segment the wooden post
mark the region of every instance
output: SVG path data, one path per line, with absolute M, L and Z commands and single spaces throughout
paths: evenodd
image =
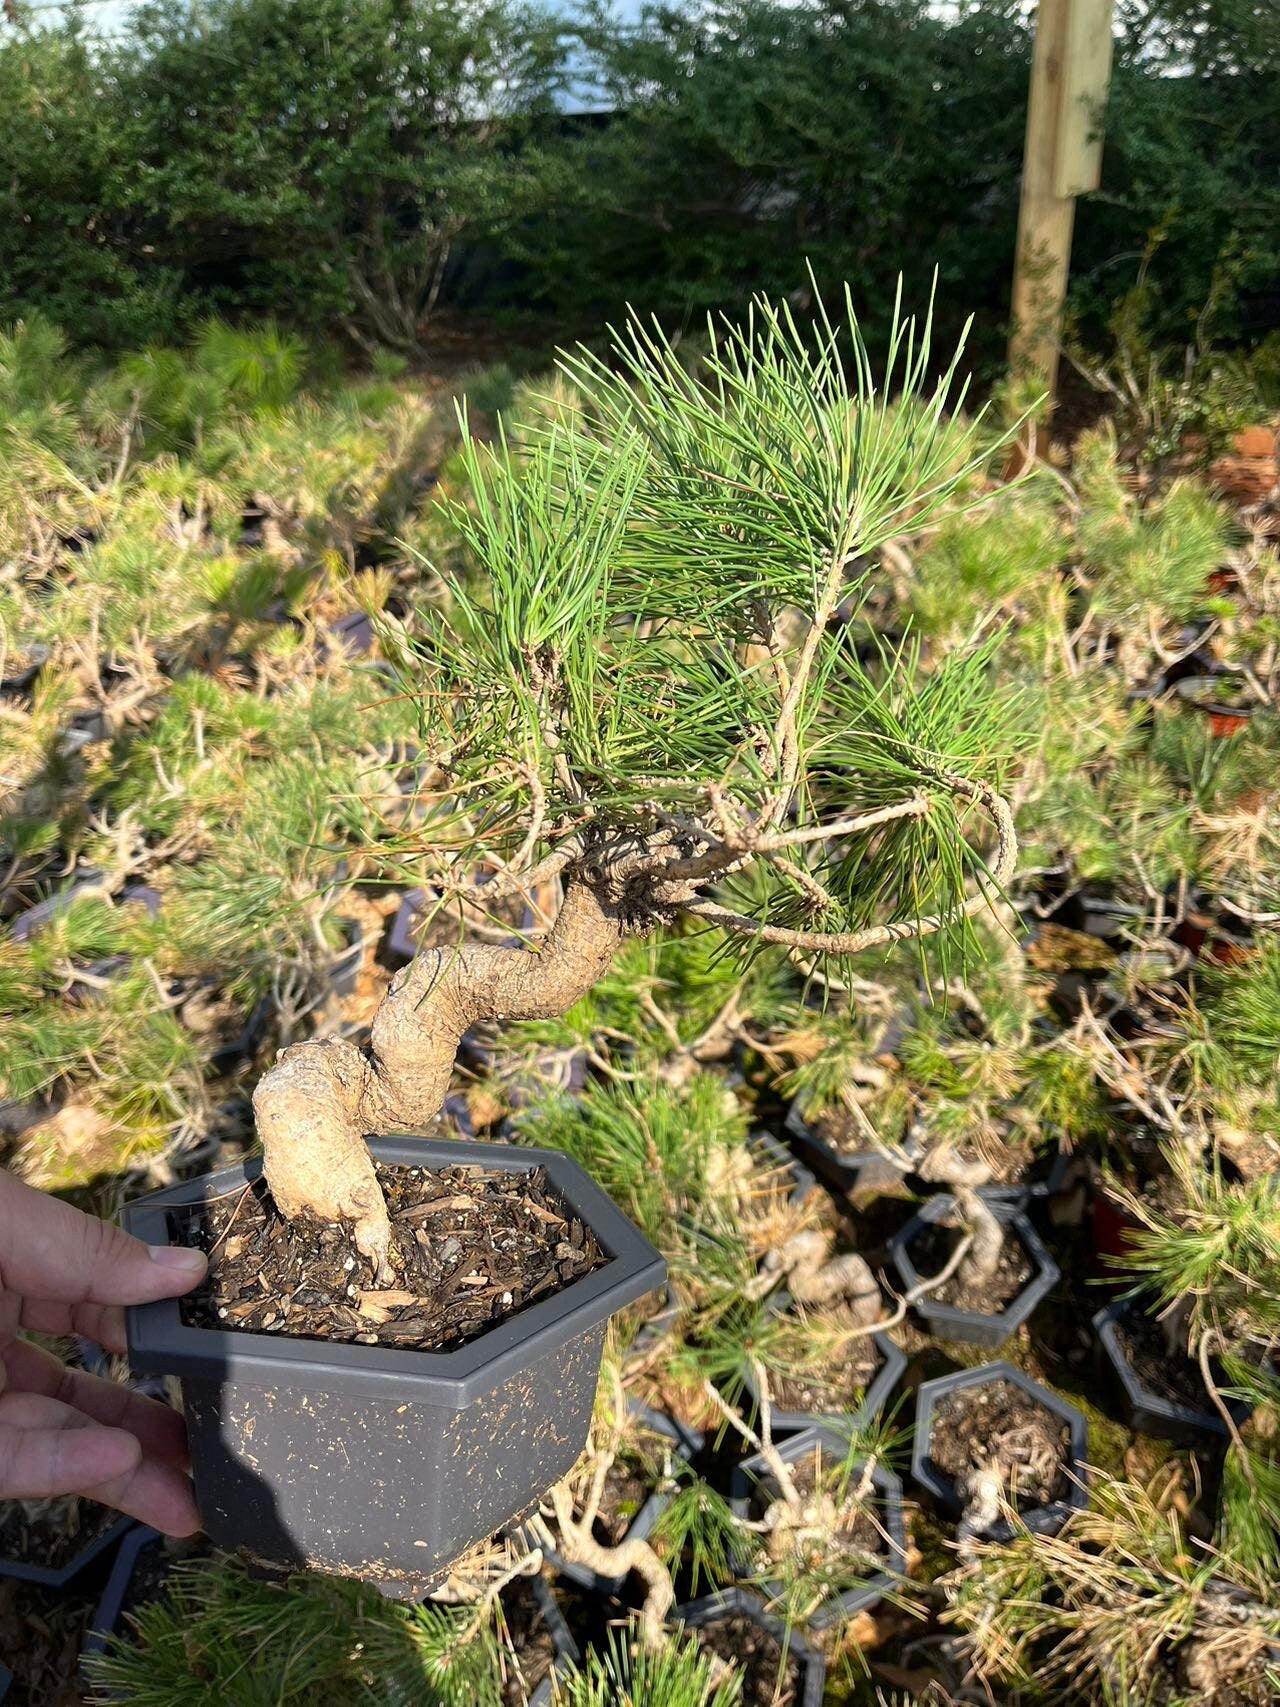
M 1068 282 L 1076 196 L 1099 187 L 1102 149 L 1102 119 L 1111 69 L 1113 0 L 1039 0 L 1031 75 L 1011 313 L 1010 366 L 1014 373 L 1037 379 L 1046 390 L 1051 411 L 1057 373 L 1064 306 Z

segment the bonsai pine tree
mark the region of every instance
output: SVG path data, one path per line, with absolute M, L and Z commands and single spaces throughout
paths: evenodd
M 980 417 L 959 416 L 958 353 L 937 376 L 928 328 L 896 313 L 884 368 L 875 375 L 852 309 L 802 330 L 786 308 L 758 301 L 745 327 L 713 327 L 707 351 L 691 365 L 657 328 L 633 322 L 614 336 L 607 360 L 580 350 L 561 364 L 576 390 L 521 443 L 466 444 L 470 500 L 451 507 L 478 572 L 445 576 L 450 613 L 427 612 L 398 653 L 403 684 L 421 706 L 423 738 L 443 780 L 432 832 L 442 902 L 458 899 L 482 876 L 489 903 L 557 880 L 562 898 L 552 926 L 536 947 L 467 940 L 424 951 L 392 983 L 363 1049 L 343 1038 L 301 1043 L 284 1050 L 253 1098 L 269 1185 L 283 1214 L 344 1218 L 382 1279 L 391 1277 L 389 1221 L 364 1135 L 429 1129 L 442 1107 L 461 1037 L 476 1024 L 556 1017 L 593 988 L 627 937 L 663 929 L 683 915 L 722 928 L 750 954 L 774 945 L 795 957 L 846 956 L 937 933 L 954 945 L 1009 878 L 1017 852 L 1011 810 L 998 790 L 1009 717 L 988 680 L 986 653 L 955 651 L 929 672 L 909 646 L 864 661 L 849 631 L 884 542 L 953 506 L 981 501 L 991 446 Z

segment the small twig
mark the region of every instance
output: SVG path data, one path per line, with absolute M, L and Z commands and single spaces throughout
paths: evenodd
M 218 1248 L 228 1236 L 239 1213 L 253 1186 L 254 1181 L 248 1181 L 241 1190 L 239 1198 L 233 1207 L 224 1227 L 205 1255 L 211 1260 Z M 217 1201 L 210 1197 L 206 1202 Z M 226 1196 L 232 1193 L 220 1194 Z
M 1208 1394 L 1222 1419 L 1238 1455 L 1242 1470 L 1251 1489 L 1257 1491 L 1247 1447 L 1231 1414 L 1213 1378 L 1209 1361 L 1211 1340 L 1217 1340 L 1216 1329 L 1207 1329 L 1201 1336 L 1198 1351 L 1198 1361 Z

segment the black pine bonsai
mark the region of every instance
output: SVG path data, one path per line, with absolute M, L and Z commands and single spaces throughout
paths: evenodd
M 476 1024 L 560 1015 L 601 978 L 624 940 L 687 916 L 728 930 L 749 952 L 774 944 L 798 956 L 843 955 L 934 933 L 959 934 L 1010 877 L 1017 849 L 1011 812 L 998 787 L 1008 717 L 988 685 L 984 652 L 954 652 L 929 674 L 908 649 L 864 665 L 845 630 L 881 544 L 952 505 L 984 497 L 982 418 L 958 418 L 957 355 L 935 383 L 928 325 L 896 317 L 886 369 L 875 378 L 852 311 L 802 332 L 786 309 L 758 301 L 746 327 L 718 329 L 694 374 L 659 330 L 634 323 L 614 338 L 608 363 L 582 352 L 562 364 L 581 394 L 521 445 L 466 446 L 472 501 L 452 511 L 482 574 L 448 579 L 453 609 L 400 649 L 400 674 L 422 707 L 422 725 L 450 801 L 435 832 L 465 876 L 443 882 L 445 901 L 486 868 L 489 902 L 557 878 L 564 896 L 547 938 L 535 949 L 471 941 L 424 952 L 392 982 L 365 1049 L 336 1038 L 286 1048 L 253 1098 L 269 1184 L 281 1212 L 347 1219 L 384 1283 L 390 1275 L 388 1215 L 363 1140 L 372 1131 L 427 1129 L 441 1110 L 461 1036 Z

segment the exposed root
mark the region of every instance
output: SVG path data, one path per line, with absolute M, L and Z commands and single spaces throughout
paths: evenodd
M 918 1168 L 921 1178 L 950 1186 L 960 1217 L 971 1238 L 969 1249 L 957 1272 L 958 1283 L 967 1290 L 984 1288 L 993 1280 L 998 1269 L 1004 1245 L 1005 1231 L 997 1216 L 979 1194 L 980 1189 L 990 1183 L 991 1169 L 985 1162 L 966 1160 L 950 1147 L 944 1146 L 926 1153 Z
M 883 1310 L 881 1293 L 869 1265 L 856 1253 L 830 1257 L 831 1235 L 819 1230 L 807 1230 L 796 1234 L 765 1256 L 763 1267 L 765 1276 L 785 1276 L 793 1298 L 799 1303 L 822 1305 L 845 1302 L 858 1327 L 876 1322 Z
M 599 1502 L 588 1501 L 582 1513 L 575 1513 L 573 1496 L 566 1481 L 552 1489 L 549 1496 L 555 1518 L 555 1546 L 565 1560 L 607 1577 L 620 1578 L 634 1572 L 646 1586 L 639 1617 L 640 1637 L 650 1648 L 659 1648 L 667 1642 L 666 1617 L 676 1598 L 671 1574 L 648 1541 L 629 1537 L 617 1545 L 607 1546 L 599 1542 L 591 1531 Z

